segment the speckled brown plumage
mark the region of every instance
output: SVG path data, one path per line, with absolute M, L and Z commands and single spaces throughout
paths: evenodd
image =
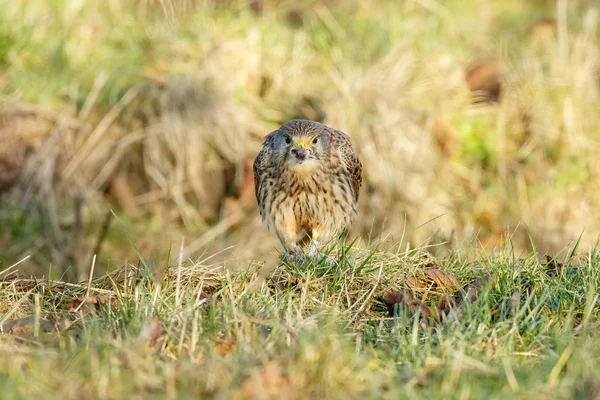
M 295 251 L 297 242 L 307 236 L 314 241 L 326 242 L 349 227 L 352 217 L 356 214 L 358 197 L 362 179 L 362 165 L 351 144 L 348 136 L 344 133 L 316 122 L 305 120 L 293 120 L 287 122 L 278 129 L 265 137 L 263 146 L 254 163 L 255 190 L 262 219 L 270 231 L 275 232 L 287 251 Z

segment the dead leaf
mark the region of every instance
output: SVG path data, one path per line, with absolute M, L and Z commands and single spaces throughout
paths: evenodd
M 444 290 L 453 291 L 460 289 L 460 285 L 458 281 L 454 276 L 447 273 L 439 269 L 435 268 L 431 268 L 424 271 L 427 276 L 436 284 L 437 288 Z
M 412 289 L 427 289 L 431 286 L 430 285 L 425 279 L 416 275 L 412 275 L 412 276 L 407 277 L 405 281 L 406 286 Z
M 407 305 L 407 310 L 412 313 L 420 312 L 420 315 L 425 318 L 429 318 L 433 316 L 433 315 L 430 308 L 423 302 L 419 300 L 413 299 L 406 303 Z
M 382 298 L 387 308 L 390 317 L 394 317 L 394 311 L 396 304 L 401 305 L 405 302 L 405 297 L 412 298 L 412 296 L 408 293 L 403 293 L 399 291 L 395 291 L 397 292 L 392 292 L 387 294 Z
M 10 320 L 5 322 L 0 328 L 2 333 L 10 333 L 19 336 L 28 336 L 33 334 L 34 328 L 35 320 L 34 316 L 30 316 L 25 318 Z M 54 322 L 42 319 L 39 320 L 40 326 L 40 332 L 48 332 L 53 331 L 55 326 Z
M 436 307 L 441 316 L 442 313 L 447 314 L 454 307 L 456 306 L 457 302 L 457 296 L 452 296 L 448 294 L 443 294 L 440 298 L 438 302 Z
M 83 308 L 82 303 L 90 305 L 95 305 L 97 309 L 101 309 L 99 308 L 108 302 L 109 296 L 99 295 L 93 295 L 87 297 L 83 296 L 79 296 L 75 299 L 68 301 L 66 305 L 68 311 L 73 312 L 78 309 Z M 118 307 L 118 299 L 114 296 L 110 296 L 111 307 Z
M 388 311 L 389 317 L 394 317 L 396 306 L 400 309 L 406 310 L 410 316 L 414 314 L 414 313 L 419 312 L 422 319 L 429 319 L 436 316 L 435 310 L 434 312 L 423 302 L 414 298 L 409 292 L 403 292 L 397 291 L 386 294 L 383 299 Z

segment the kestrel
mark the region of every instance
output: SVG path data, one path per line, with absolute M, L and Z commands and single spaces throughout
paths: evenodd
M 291 254 L 298 254 L 298 241 L 305 239 L 310 239 L 308 256 L 314 254 L 319 243 L 328 241 L 348 228 L 357 210 L 357 204 L 362 178 L 362 165 L 351 144 L 350 139 L 346 134 L 319 123 L 307 120 L 292 120 L 285 123 L 277 130 L 267 135 L 264 140 L 263 146 L 254 163 L 255 191 L 262 219 L 269 231 L 275 232 L 287 252 Z

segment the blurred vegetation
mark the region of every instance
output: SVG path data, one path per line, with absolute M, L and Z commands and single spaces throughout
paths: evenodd
M 255 208 L 251 164 L 263 136 L 290 118 L 315 119 L 349 133 L 365 166 L 366 175 L 354 234 L 367 238 L 385 237 L 423 244 L 434 232 L 436 239 L 457 246 L 472 238 L 487 251 L 492 249 L 506 233 L 519 249 L 530 251 L 530 235 L 540 252 L 556 253 L 583 234 L 581 245 L 595 243 L 600 222 L 590 217 L 600 205 L 598 164 L 600 131 L 600 42 L 598 5 L 593 1 L 384 1 L 196 1 L 110 0 L 105 2 L 36 0 L 25 2 L 0 0 L 0 247 L 0 270 L 31 254 L 24 271 L 47 274 L 52 264 L 54 273 L 74 281 L 87 275 L 92 254 L 97 253 L 99 272 L 134 256 L 110 210 L 115 210 L 141 250 L 155 261 L 163 259 L 169 247 L 178 248 L 183 243 L 186 254 L 198 254 L 209 247 L 233 263 L 251 259 L 274 259 L 275 240 L 262 228 Z

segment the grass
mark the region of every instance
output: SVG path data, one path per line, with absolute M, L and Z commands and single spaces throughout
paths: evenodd
M 1 287 L 2 304 L 14 313 L 11 319 L 33 315 L 29 321 L 3 335 L 0 351 L 0 384 L 4 398 L 56 397 L 81 398 L 215 397 L 220 398 L 482 398 L 593 398 L 600 393 L 598 319 L 599 256 L 596 250 L 562 263 L 541 263 L 535 255 L 518 258 L 509 244 L 491 255 L 452 253 L 436 259 L 425 249 L 379 251 L 359 248 L 337 248 L 336 264 L 316 261 L 304 266 L 256 263 L 228 268 L 210 263 L 209 259 L 178 262 L 176 257 L 162 269 L 132 262 L 87 284 L 65 284 L 44 279 L 27 280 L 14 275 L 5 278 Z M 394 305 L 387 294 L 404 293 L 404 300 Z M 436 279 L 424 279 L 423 271 L 439 271 Z

